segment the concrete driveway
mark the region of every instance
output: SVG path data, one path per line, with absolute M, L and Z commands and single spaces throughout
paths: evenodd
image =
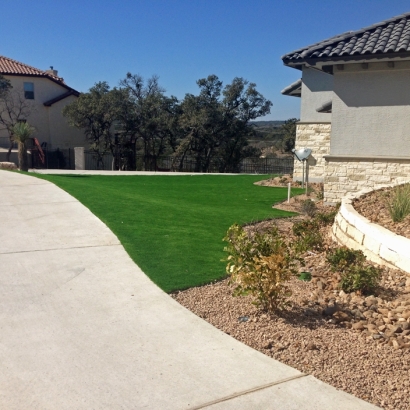
M 244 345 L 198 318 L 156 287 L 129 257 L 113 233 L 85 207 L 72 197 L 49 182 L 12 172 L 0 171 L 0 397 L 0 408 L 9 410 L 58 409 L 274 409 L 377 409 L 371 405 L 272 359 Z

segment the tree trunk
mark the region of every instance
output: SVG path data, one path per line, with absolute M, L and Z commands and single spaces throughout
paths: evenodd
M 18 155 L 19 169 L 22 171 L 28 171 L 28 159 L 26 143 L 24 142 L 18 142 Z
M 7 153 L 6 156 L 6 161 L 9 162 L 10 162 L 11 150 L 12 152 L 13 145 L 14 143 L 12 139 L 10 138 L 9 148 Z

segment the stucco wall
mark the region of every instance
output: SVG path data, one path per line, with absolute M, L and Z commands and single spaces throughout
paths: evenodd
M 333 76 L 311 68 L 305 68 L 304 66 L 302 73 L 302 87 L 301 110 L 300 121 L 305 122 L 329 122 L 331 119 L 331 114 L 327 113 L 319 113 L 315 110 L 326 102 L 332 99 L 333 89 Z
M 83 132 L 69 126 L 66 119 L 62 116 L 61 111 L 63 107 L 77 97 L 71 96 L 58 102 L 49 107 L 45 107 L 43 103 L 66 93 L 67 89 L 56 83 L 45 78 L 18 76 L 4 76 L 11 81 L 13 93 L 17 92 L 24 96 L 23 87 L 23 82 L 30 82 L 34 84 L 34 100 L 24 100 L 30 107 L 30 114 L 25 118 L 36 130 L 34 136 L 38 139 L 40 143 L 47 142 L 49 148 L 66 148 L 85 145 L 85 141 Z M 0 137 L 7 137 L 8 135 L 6 130 L 0 130 Z
M 330 123 L 306 123 L 298 122 L 296 130 L 296 136 L 295 149 L 308 148 L 312 149 L 312 153 L 307 162 L 307 180 L 310 182 L 323 182 L 325 174 L 325 161 L 324 156 L 329 154 L 331 125 Z M 293 177 L 294 180 L 302 180 L 303 174 L 302 163 L 295 158 Z
M 331 154 L 336 155 L 398 156 L 403 157 L 410 155 L 410 62 L 395 62 L 394 67 L 390 67 L 385 63 L 369 63 L 367 69 L 360 64 L 344 64 L 343 70 L 335 69 L 334 74 L 334 93 L 333 98 Z

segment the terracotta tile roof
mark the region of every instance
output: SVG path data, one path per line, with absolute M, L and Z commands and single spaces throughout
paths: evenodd
M 342 59 L 346 60 L 353 59 L 360 57 L 366 59 L 383 55 L 389 55 L 410 53 L 410 12 L 409 12 L 356 31 L 348 32 L 291 52 L 281 57 L 285 65 L 295 65 L 309 60 L 322 61 Z
M 54 81 L 59 83 L 66 88 L 70 88 L 64 83 L 64 79 L 47 72 L 19 62 L 15 60 L 2 56 L 0 56 L 0 74 L 7 75 L 22 75 L 44 77 L 49 78 Z

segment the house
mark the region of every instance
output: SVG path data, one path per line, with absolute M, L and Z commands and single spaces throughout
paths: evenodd
M 60 148 L 71 148 L 85 145 L 85 137 L 83 132 L 68 125 L 66 118 L 62 114 L 62 108 L 79 97 L 79 92 L 68 86 L 52 67 L 46 72 L 0 55 L 0 74 L 11 82 L 12 88 L 10 93 L 11 103 L 19 121 L 26 121 L 35 128 L 36 132 L 33 136 L 37 138 L 39 142 L 51 149 Z M 8 134 L 7 129 L 0 123 L 0 136 L 1 146 L 7 146 Z M 6 116 L 3 103 L 0 107 L 0 114 Z
M 359 30 L 342 34 L 286 54 L 282 58 L 284 65 L 301 71 L 301 79 L 282 90 L 282 94 L 301 98 L 301 110 L 300 121 L 297 125 L 296 148 L 308 147 L 313 150 L 307 166 L 310 181 L 324 181 L 325 203 L 337 203 L 347 192 L 355 192 L 364 187 L 376 188 L 382 185 L 402 183 L 410 180 L 410 12 Z M 301 163 L 295 162 L 294 179 L 301 179 Z

